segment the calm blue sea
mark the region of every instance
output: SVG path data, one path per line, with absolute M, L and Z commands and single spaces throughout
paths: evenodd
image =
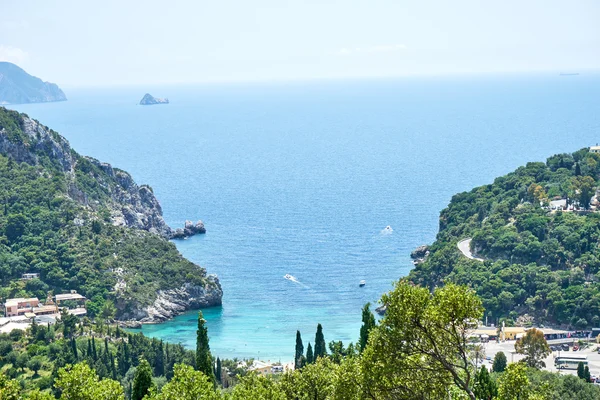
M 177 228 L 187 219 L 204 219 L 208 234 L 176 243 L 183 255 L 219 275 L 224 290 L 223 307 L 205 310 L 213 354 L 223 357 L 250 357 L 284 361 L 293 359 L 296 329 L 301 330 L 305 343 L 314 341 L 315 325 L 322 322 L 326 340 L 356 341 L 359 334 L 361 305 L 375 301 L 412 268 L 408 253 L 417 246 L 435 240 L 439 211 L 446 206 L 453 194 L 489 182 L 523 164 L 561 152 L 570 152 L 600 141 L 600 75 L 561 76 L 545 75 L 294 83 L 217 85 L 66 90 L 68 102 L 14 106 L 63 134 L 78 152 L 109 162 L 132 173 L 137 182 L 150 184 L 161 202 L 167 222 Z M 193 347 L 195 343 L 196 313 L 189 313 L 165 324 L 144 327 L 143 333 Z M 170 99 L 171 104 L 145 107 L 136 105 L 145 92 Z M 298 278 L 298 284 L 282 278 L 288 273 Z M 381 233 L 388 224 L 394 229 L 392 234 Z M 357 285 L 362 278 L 368 282 L 363 289 Z

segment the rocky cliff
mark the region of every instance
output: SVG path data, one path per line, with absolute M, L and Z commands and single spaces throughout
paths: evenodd
M 71 260 L 80 258 L 80 268 L 92 268 L 83 276 L 68 277 L 76 271 L 47 271 L 56 267 L 40 265 L 29 269 L 40 268 L 43 281 L 57 290 L 77 289 L 87 279 L 93 279 L 93 285 L 111 282 L 118 318 L 155 322 L 169 318 L 187 309 L 221 304 L 222 291 L 217 276 L 207 275 L 204 269 L 184 259 L 168 239 L 178 239 L 206 232 L 203 222 L 186 221 L 185 227 L 174 230 L 167 225 L 162 216 L 162 209 L 150 186 L 136 184 L 130 174 L 90 157 L 81 156 L 71 148 L 67 140 L 51 129 L 23 114 L 0 107 L 0 164 L 6 159 L 33 166 L 38 172 L 34 175 L 55 183 L 50 186 L 55 193 L 37 193 L 34 186 L 20 187 L 22 180 L 11 182 L 9 176 L 0 177 L 0 192 L 7 191 L 11 203 L 25 202 L 26 206 L 15 204 L 14 215 L 24 215 L 24 221 L 34 222 L 39 211 L 27 209 L 28 204 L 40 204 L 48 209 L 46 218 L 54 218 L 58 225 L 55 229 L 72 248 Z M 12 252 L 12 246 L 2 250 L 3 218 L 11 217 L 11 210 L 5 207 L 4 216 L 0 216 L 0 254 L 4 251 Z M 89 229 L 96 238 L 92 246 L 80 241 L 85 238 L 85 229 Z M 0 283 L 10 281 L 0 276 Z M 28 230 L 24 225 L 22 235 Z M 33 230 L 29 233 L 34 236 L 37 231 Z M 32 197 L 26 199 L 23 192 Z
M 29 74 L 16 65 L 8 62 L 0 62 L 0 104 L 18 104 L 44 102 L 63 101 L 67 99 L 64 93 L 56 84 L 45 82 L 40 79 Z
M 165 104 L 169 104 L 169 100 L 166 98 L 156 98 L 151 95 L 148 93 L 146 93 L 141 100 L 139 104 L 142 105 L 146 105 Z
M 206 232 L 203 222 L 199 221 L 195 224 L 187 220 L 183 229 L 172 230 L 164 220 L 161 206 L 149 185 L 137 185 L 129 173 L 93 158 L 79 155 L 71 148 L 69 142 L 53 130 L 23 114 L 18 117 L 19 124 L 11 129 L 7 127 L 0 131 L 0 153 L 9 156 L 16 161 L 36 165 L 49 163 L 62 169 L 69 178 L 69 196 L 78 203 L 97 211 L 100 205 L 107 207 L 114 225 L 144 230 L 160 235 L 168 239 L 176 238 L 180 239 Z M 77 177 L 78 175 L 90 178 L 101 187 L 90 197 Z M 19 113 L 12 112 L 15 117 Z
M 205 285 L 195 285 L 187 283 L 178 288 L 158 291 L 156 299 L 149 305 L 142 305 L 136 302 L 127 301 L 127 299 L 121 299 L 116 305 L 120 312 L 121 319 L 129 321 L 138 321 L 141 323 L 156 323 L 163 322 L 176 316 L 190 309 L 197 309 L 221 304 L 222 290 L 218 279 L 216 275 L 208 275 Z

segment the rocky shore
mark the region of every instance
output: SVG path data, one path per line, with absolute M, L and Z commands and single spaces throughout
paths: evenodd
M 217 275 L 208 275 L 204 286 L 187 284 L 175 289 L 158 290 L 156 298 L 152 304 L 147 306 L 143 306 L 138 303 L 132 304 L 124 300 L 116 303 L 116 305 L 122 325 L 128 327 L 139 327 L 143 324 L 148 324 L 164 322 L 186 311 L 208 307 L 221 305 L 223 293 Z
M 411 252 L 410 256 L 413 260 L 413 264 L 419 264 L 425 261 L 428 256 L 430 252 L 429 250 L 429 246 L 425 245 L 421 245 Z

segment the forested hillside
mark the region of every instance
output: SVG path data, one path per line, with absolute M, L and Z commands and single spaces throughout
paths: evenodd
M 92 301 L 87 308 L 92 317 L 109 301 L 117 305 L 117 316 L 129 319 L 155 318 L 146 311 L 157 297 L 159 292 L 183 287 L 196 293 L 196 305 L 220 304 L 222 293 L 216 276 L 208 276 L 204 269 L 183 258 L 172 243 L 164 237 L 170 230 L 162 218 L 162 212 L 149 186 L 137 186 L 128 174 L 96 160 L 81 156 L 71 149 L 67 141 L 55 132 L 19 113 L 0 108 L 0 301 L 7 298 L 36 296 L 44 300 L 50 290 L 56 294 L 75 289 Z M 20 280 L 22 273 L 40 273 L 40 279 Z
M 600 171 L 600 156 L 583 149 L 572 154 L 559 154 L 551 157 L 544 163 L 538 162 L 530 163 L 505 176 L 497 178 L 493 183 L 454 196 L 449 205 L 440 215 L 440 231 L 427 259 L 410 273 L 409 280 L 432 288 L 447 282 L 466 284 L 474 288 L 482 299 L 490 322 L 500 318 L 515 319 L 525 314 L 531 315 L 540 323 L 550 323 L 579 328 L 600 324 L 600 248 L 600 213 L 594 204 Z M 485 262 L 467 259 L 457 248 L 457 243 L 464 238 L 472 238 L 471 250 Z

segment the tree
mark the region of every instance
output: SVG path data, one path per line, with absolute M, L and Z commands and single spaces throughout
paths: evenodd
M 587 382 L 591 382 L 591 374 L 588 366 L 586 365 L 584 368 L 584 380 Z
M 490 376 L 486 366 L 482 366 L 478 373 L 475 377 L 475 384 L 473 390 L 473 392 L 478 400 L 491 400 L 496 397 L 497 393 L 497 389 L 496 385 Z
M 62 400 L 122 400 L 124 397 L 123 388 L 119 382 L 109 379 L 100 380 L 94 371 L 84 362 L 72 366 L 68 365 L 64 368 L 59 369 L 58 373 L 58 377 L 55 382 L 55 387 L 62 392 L 61 397 Z
M 221 361 L 219 357 L 217 357 L 216 368 L 215 374 L 217 382 L 222 383 L 222 365 Z
M 149 398 L 152 400 L 218 400 L 222 397 L 214 390 L 214 386 L 212 380 L 200 371 L 195 371 L 192 367 L 182 364 L 176 364 L 174 367 L 174 375 L 170 382 L 164 385 L 160 393 L 153 393 Z
M 531 328 L 526 332 L 525 336 L 515 342 L 515 349 L 518 354 L 522 354 L 526 356 L 524 360 L 529 367 L 536 368 L 542 368 L 546 365 L 542 360 L 549 355 L 551 351 L 544 336 L 542 331 L 535 328 Z
M 476 400 L 473 391 L 475 370 L 473 370 L 469 352 L 469 337 L 484 313 L 481 301 L 470 288 L 449 283 L 431 293 L 427 288 L 416 286 L 405 280 L 395 283 L 394 290 L 382 296 L 382 303 L 387 305 L 386 314 L 377 327 L 372 329 L 367 347 L 362 354 L 362 368 L 366 381 L 363 386 L 370 391 L 369 397 L 420 398 L 435 394 L 444 394 L 453 385 L 471 399 Z
M 33 356 L 27 363 L 27 368 L 34 372 L 34 376 L 37 376 L 39 371 L 42 367 L 43 363 L 43 358 L 40 356 Z
M 4 374 L 0 374 L 0 399 L 5 400 L 20 400 L 21 398 L 20 394 L 21 388 L 18 381 L 12 379 L 8 379 Z
M 529 399 L 530 392 L 529 385 L 529 380 L 526 373 L 526 366 L 522 363 L 511 363 L 506 368 L 505 372 L 498 378 L 498 400 L 525 400 Z
M 314 356 L 313 352 L 310 341 L 307 348 L 306 357 L 306 364 L 312 364 L 314 361 Z
M 60 316 L 60 320 L 63 330 L 63 334 L 65 338 L 71 338 L 75 332 L 78 319 L 75 315 L 70 314 L 66 308 L 62 308 Z
M 581 379 L 585 379 L 584 364 L 583 362 L 579 362 L 577 368 L 577 376 Z
M 154 365 L 154 372 L 155 376 L 160 376 L 164 375 L 165 368 L 164 365 L 164 355 L 163 342 L 161 339 L 156 346 L 155 350 Z
M 15 241 L 24 234 L 28 221 L 26 217 L 22 214 L 12 214 L 8 216 L 5 228 L 5 234 L 8 240 L 12 242 Z
M 101 310 L 101 317 L 106 321 L 113 319 L 116 313 L 116 309 L 113 302 L 109 300 L 104 303 L 104 304 Z
M 207 329 L 205 325 L 206 322 L 201 311 L 199 311 L 198 318 L 197 340 L 196 345 L 196 370 L 204 373 L 213 383 L 215 382 L 212 358 L 210 351 L 208 333 Z
M 147 360 L 141 357 L 139 364 L 136 369 L 133 382 L 132 394 L 131 395 L 131 400 L 142 400 L 144 396 L 148 395 L 153 387 L 152 374 L 152 370 L 150 365 Z
M 316 360 L 320 357 L 324 357 L 327 355 L 325 339 L 324 338 L 322 326 L 320 323 L 317 325 L 317 329 L 315 337 L 314 354 L 314 360 Z
M 261 375 L 253 374 L 248 375 L 240 378 L 240 382 L 235 386 L 231 395 L 230 399 L 234 400 L 259 399 L 264 400 L 286 400 L 285 393 L 275 381 Z
M 595 182 L 593 178 L 589 176 L 577 176 L 572 178 L 571 185 L 573 191 L 578 199 L 580 206 L 584 208 L 589 208 L 590 202 L 594 194 Z
M 505 353 L 501 351 L 497 353 L 494 357 L 492 369 L 493 372 L 502 373 L 506 369 L 507 363 L 507 359 Z
M 301 365 L 300 361 L 303 356 L 304 352 L 304 348 L 300 332 L 298 329 L 296 335 L 295 356 L 294 361 L 295 363 L 294 368 L 296 369 L 300 369 Z
M 370 310 L 370 303 L 366 303 L 363 307 L 362 312 L 362 325 L 360 329 L 359 350 L 361 353 L 365 349 L 368 341 L 369 332 L 376 326 L 376 322 L 374 316 Z

